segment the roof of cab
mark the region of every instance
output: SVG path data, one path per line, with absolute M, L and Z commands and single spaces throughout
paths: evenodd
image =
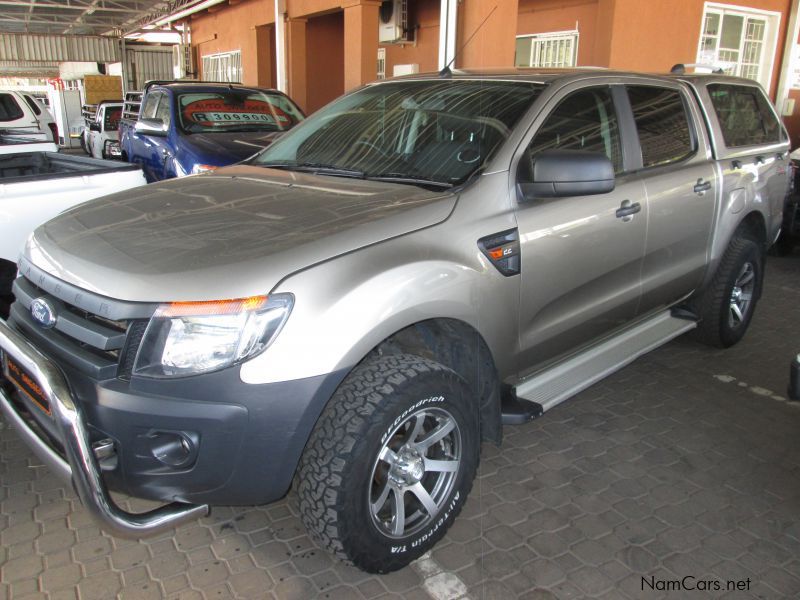
M 145 86 L 145 91 L 153 87 L 165 88 L 176 92 L 197 91 L 218 91 L 221 89 L 227 89 L 279 94 L 282 92 L 274 89 L 251 86 L 247 86 L 237 83 L 215 82 L 189 81 L 154 81 L 148 82 Z

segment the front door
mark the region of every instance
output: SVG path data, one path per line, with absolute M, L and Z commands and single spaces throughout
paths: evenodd
M 635 316 L 640 296 L 640 273 L 646 238 L 647 207 L 643 185 L 638 176 L 624 174 L 623 145 L 611 87 L 599 86 L 565 93 L 537 130 L 523 155 L 517 177 L 522 178 L 533 171 L 523 163 L 527 160 L 535 162 L 537 153 L 550 149 L 577 150 L 602 152 L 611 160 L 617 175 L 615 189 L 605 194 L 521 201 L 517 209 L 522 271 L 519 325 L 521 354 L 520 374 L 524 376 L 537 369 L 549 360 L 581 347 L 623 325 Z M 639 211 L 620 210 L 631 206 Z

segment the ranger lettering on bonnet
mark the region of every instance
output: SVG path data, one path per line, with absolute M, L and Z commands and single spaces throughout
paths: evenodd
M 787 181 L 788 135 L 758 84 L 718 75 L 647 75 L 608 71 L 504 70 L 417 75 L 366 85 L 323 108 L 246 163 L 117 195 L 73 209 L 37 229 L 25 249 L 9 321 L 0 323 L 3 362 L 36 382 L 53 413 L 49 415 L 22 389 L 0 393 L 0 409 L 48 467 L 73 483 L 82 501 L 107 531 L 133 537 L 155 534 L 207 513 L 209 505 L 268 504 L 296 486 L 303 520 L 313 538 L 339 558 L 373 573 L 397 570 L 431 549 L 457 517 L 471 489 L 483 440 L 501 443 L 503 424 L 526 422 L 684 331 L 713 346 L 728 347 L 744 337 L 761 292 L 765 253 L 779 233 Z M 129 514 L 115 504 L 109 489 L 166 503 L 146 514 Z M 59 312 L 50 324 L 46 306 Z

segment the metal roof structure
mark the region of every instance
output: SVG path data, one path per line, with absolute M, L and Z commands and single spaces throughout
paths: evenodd
M 94 35 L 119 35 L 138 28 L 148 15 L 169 13 L 177 6 L 197 3 L 189 0 L 0 0 L 0 33 L 24 33 Z

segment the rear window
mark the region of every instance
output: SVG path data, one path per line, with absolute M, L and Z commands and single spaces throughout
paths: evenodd
M 674 89 L 649 86 L 627 86 L 628 93 L 641 147 L 643 168 L 674 163 L 691 156 L 695 150 L 695 145 L 684 103 L 679 92 Z
M 0 93 L 0 122 L 4 122 L 13 121 L 24 117 L 24 113 L 14 97 L 10 94 L 6 93 Z
M 723 84 L 712 84 L 707 87 L 722 133 L 725 144 L 728 148 L 773 143 L 783 141 L 783 131 L 777 118 L 768 101 L 760 89 L 750 86 Z

